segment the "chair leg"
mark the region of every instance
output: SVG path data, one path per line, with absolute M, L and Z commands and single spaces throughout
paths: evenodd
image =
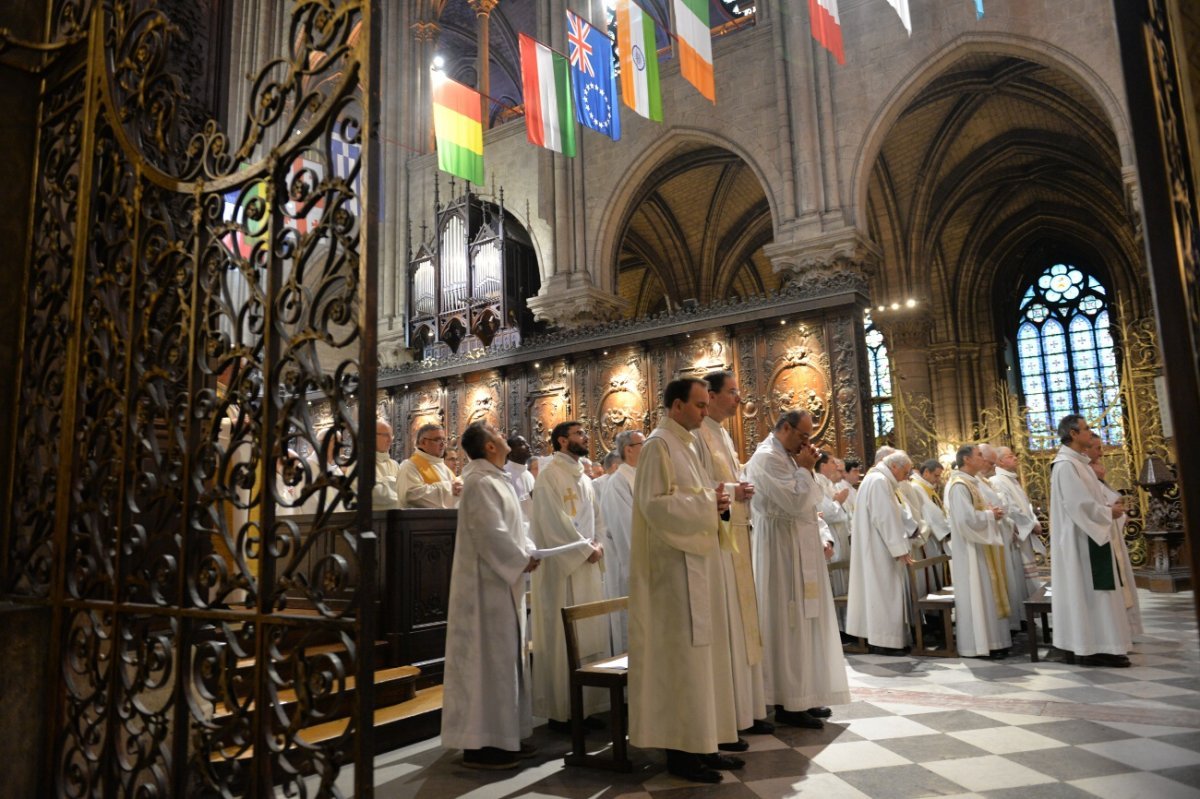
M 631 770 L 631 765 L 627 753 L 626 724 L 624 708 L 624 686 L 612 686 L 610 690 L 610 725 L 613 743 L 613 761 L 625 770 Z
M 915 630 L 916 648 L 915 654 L 920 655 L 924 655 L 925 651 L 923 629 L 923 614 L 918 610 L 916 623 L 914 626 Z
M 957 654 L 952 616 L 952 611 L 949 609 L 944 609 L 941 613 L 945 642 L 945 646 L 949 655 L 953 656 Z
M 571 685 L 571 716 L 573 751 L 575 755 L 581 757 L 586 756 L 584 717 L 583 686 L 572 680 Z
M 1030 647 L 1030 654 L 1031 662 L 1039 662 L 1040 657 L 1038 635 L 1036 623 L 1036 618 L 1037 614 L 1031 609 L 1026 609 L 1026 618 Z

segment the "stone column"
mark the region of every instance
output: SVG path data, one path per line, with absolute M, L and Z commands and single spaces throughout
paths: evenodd
M 483 126 L 485 130 L 489 128 L 490 78 L 490 14 L 500 0 L 468 0 L 468 4 L 477 15 L 477 71 L 478 75 L 477 88 L 481 95 L 482 117 Z
M 413 140 L 415 149 L 432 152 L 434 148 L 434 134 L 431 117 L 432 111 L 430 70 L 432 63 L 434 47 L 441 28 L 434 19 L 414 21 L 410 29 L 417 44 L 415 51 L 415 69 L 417 78 L 411 111 L 414 124 Z
M 958 402 L 959 395 L 957 367 L 958 355 L 957 346 L 949 341 L 932 345 L 928 347 L 929 361 L 929 368 L 931 375 L 931 397 L 935 414 L 936 428 L 944 439 L 954 444 L 964 443 L 963 419 Z
M 884 334 L 892 369 L 892 387 L 897 418 L 898 445 L 907 451 L 915 461 L 938 457 L 935 415 L 932 404 L 932 384 L 929 367 L 929 331 L 932 323 L 919 311 L 906 309 L 898 312 L 885 312 L 871 317 L 875 327 Z

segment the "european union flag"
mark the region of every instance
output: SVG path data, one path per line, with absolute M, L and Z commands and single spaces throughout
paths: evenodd
M 615 140 L 620 139 L 620 123 L 616 99 L 617 87 L 611 41 L 604 30 L 596 28 L 574 13 L 567 11 L 567 41 L 577 120 L 583 125 L 606 135 Z

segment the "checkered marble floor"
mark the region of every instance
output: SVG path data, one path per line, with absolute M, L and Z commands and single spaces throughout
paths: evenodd
M 1031 663 L 1023 650 L 1004 661 L 863 656 L 848 657 L 853 703 L 835 708 L 832 720 L 819 732 L 779 726 L 773 736 L 752 736 L 744 770 L 728 773 L 720 786 L 698 786 L 667 775 L 661 753 L 633 749 L 635 772 L 627 775 L 563 766 L 562 758 L 570 742 L 540 726 L 534 732 L 540 755 L 519 772 L 477 772 L 461 767 L 461 752 L 444 750 L 436 739 L 382 755 L 376 761 L 377 797 L 511 799 L 767 799 L 804 795 L 829 799 L 876 797 L 903 799 L 928 796 L 1038 798 L 1103 797 L 1110 799 L 1200 797 L 1200 653 L 1191 594 L 1155 595 L 1142 591 L 1141 597 L 1146 633 L 1136 641 L 1129 669 L 1096 669 L 1049 661 Z M 602 732 L 589 737 L 598 750 L 605 744 Z

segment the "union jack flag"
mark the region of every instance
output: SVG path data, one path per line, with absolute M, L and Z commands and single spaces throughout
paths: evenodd
M 592 46 L 587 40 L 592 30 L 592 26 L 588 22 L 572 12 L 567 11 L 568 31 L 567 35 L 570 64 L 588 75 L 594 77 L 595 73 L 591 62 Z

